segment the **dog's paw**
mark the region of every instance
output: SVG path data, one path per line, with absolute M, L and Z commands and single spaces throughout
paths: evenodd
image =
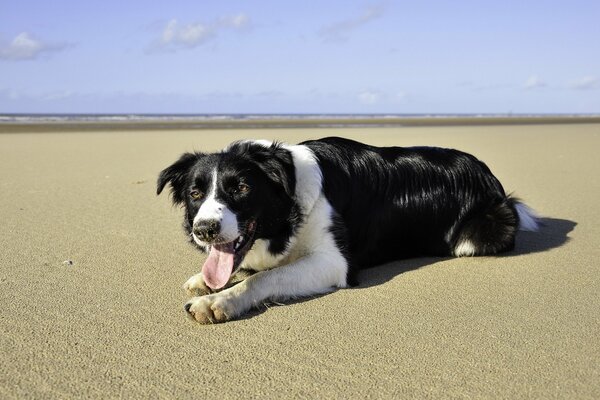
M 206 296 L 192 298 L 184 307 L 189 316 L 196 321 L 203 324 L 218 323 L 225 322 L 236 317 L 239 313 L 235 306 L 234 302 L 231 297 L 218 294 L 214 294 Z
M 200 273 L 191 277 L 187 280 L 183 286 L 183 288 L 189 296 L 193 297 L 196 296 L 202 296 L 207 295 L 211 293 L 211 291 L 205 283 L 204 280 L 203 275 Z

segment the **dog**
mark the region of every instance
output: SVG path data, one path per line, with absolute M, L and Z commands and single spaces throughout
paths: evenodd
M 292 145 L 262 140 L 236 141 L 220 152 L 207 154 L 199 152 L 185 153 L 174 163 L 161 172 L 157 181 L 157 195 L 169 184 L 173 203 L 184 207 L 184 228 L 193 244 L 208 255 L 200 273 L 191 277 L 183 286 L 191 298 L 184 307 L 189 316 L 201 323 L 217 323 L 233 319 L 266 302 L 299 298 L 357 285 L 357 271 L 403 258 L 418 256 L 475 256 L 492 255 L 513 249 L 517 230 L 537 230 L 539 221 L 534 212 L 522 202 L 506 194 L 501 184 L 485 164 L 473 156 L 457 150 L 432 147 L 376 147 L 343 138 L 331 137 Z

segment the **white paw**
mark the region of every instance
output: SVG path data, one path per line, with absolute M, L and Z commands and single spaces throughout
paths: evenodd
M 207 286 L 204 281 L 202 272 L 191 277 L 187 280 L 183 286 L 183 288 L 189 296 L 203 296 L 211 293 L 211 290 Z
M 232 297 L 223 293 L 214 294 L 200 297 L 193 297 L 184 307 L 189 316 L 198 322 L 204 324 L 225 322 L 238 316 L 243 310 L 238 310 Z

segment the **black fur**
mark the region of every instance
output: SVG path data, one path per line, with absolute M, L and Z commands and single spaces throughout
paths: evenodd
M 323 188 L 325 195 L 345 225 L 346 246 L 351 270 L 365 268 L 397 259 L 420 255 L 450 256 L 460 239 L 469 238 L 477 249 L 475 255 L 493 254 L 514 248 L 514 235 L 518 226 L 518 217 L 512 200 L 506 195 L 502 186 L 485 164 L 468 154 L 456 150 L 428 147 L 401 148 L 397 147 L 374 147 L 350 140 L 332 137 L 302 143 L 310 148 L 317 157 L 323 176 Z

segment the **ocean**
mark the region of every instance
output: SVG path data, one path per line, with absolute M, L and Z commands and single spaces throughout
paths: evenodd
M 422 114 L 0 114 L 0 123 L 29 123 L 102 122 L 106 123 L 115 122 L 204 122 L 249 121 L 258 120 L 262 121 L 269 120 L 350 120 L 354 119 L 367 120 L 397 119 L 450 118 L 500 118 L 563 117 L 598 117 L 600 114 L 593 115 L 587 114 L 427 114 Z

